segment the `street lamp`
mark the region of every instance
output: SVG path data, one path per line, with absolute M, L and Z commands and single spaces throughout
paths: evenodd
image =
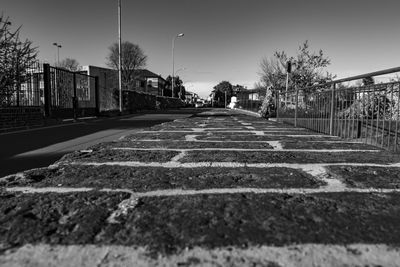
M 171 88 L 172 90 L 172 94 L 173 96 L 174 86 L 174 53 L 175 41 L 176 39 L 184 36 L 184 33 L 180 33 L 175 36 L 174 37 L 172 41 L 172 84 Z
M 182 84 L 180 84 L 179 89 L 178 97 L 181 98 L 182 96 Z M 176 74 L 180 71 L 183 71 L 187 69 L 185 68 L 180 68 L 176 71 L 175 71 L 174 75 L 176 78 Z
M 122 112 L 122 72 L 121 68 L 122 64 L 122 59 L 121 36 L 121 0 L 118 0 L 118 52 L 119 50 L 118 57 L 118 67 L 119 87 L 119 108 L 121 114 Z
M 59 66 L 59 50 L 62 46 L 61 45 L 57 43 L 53 43 L 53 45 L 57 47 L 57 66 Z

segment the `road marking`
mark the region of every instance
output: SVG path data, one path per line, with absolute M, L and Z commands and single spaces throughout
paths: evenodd
M 280 142 L 272 143 L 277 146 L 277 148 L 269 149 L 257 149 L 235 148 L 200 148 L 186 149 L 172 148 L 158 147 L 152 148 L 118 147 L 114 147 L 110 149 L 115 150 L 121 150 L 144 151 L 177 151 L 181 152 L 202 151 L 227 151 L 250 152 L 303 152 L 320 153 L 318 152 L 325 153 L 334 153 L 357 152 L 369 152 L 374 153 L 381 152 L 381 150 L 374 149 L 374 150 L 349 149 L 288 149 L 278 148 Z

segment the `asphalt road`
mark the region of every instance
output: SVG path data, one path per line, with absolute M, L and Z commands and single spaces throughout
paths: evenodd
M 43 167 L 47 166 L 59 159 L 65 154 L 76 150 L 80 150 L 92 145 L 102 142 L 116 140 L 121 137 L 132 133 L 140 129 L 153 126 L 159 124 L 181 118 L 187 118 L 205 109 L 179 109 L 181 110 L 157 111 L 152 111 L 144 113 L 134 114 L 121 117 L 105 118 L 101 118 L 73 123 L 9 133 L 0 134 L 0 177 L 29 169 Z
M 303 129 L 219 109 L 133 132 L 115 142 L 106 142 L 67 154 L 50 167 L 30 171 L 0 179 L 0 266 L 274 266 L 398 266 L 400 259 L 400 156 L 373 146 L 320 134 Z

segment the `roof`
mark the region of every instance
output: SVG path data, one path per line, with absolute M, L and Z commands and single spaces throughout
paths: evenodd
M 159 75 L 146 69 L 139 69 L 141 70 L 137 70 L 136 73 L 137 76 L 147 78 L 159 78 L 165 80 L 165 79 L 160 76 L 162 75 Z

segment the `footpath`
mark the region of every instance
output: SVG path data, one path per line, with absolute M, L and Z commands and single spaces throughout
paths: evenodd
M 0 178 L 0 266 L 274 266 L 398 266 L 400 261 L 400 155 L 368 145 L 319 134 L 310 131 L 225 110 L 212 110 L 187 118 L 177 120 L 140 131 L 117 141 L 105 143 L 68 154 L 51 166 Z

